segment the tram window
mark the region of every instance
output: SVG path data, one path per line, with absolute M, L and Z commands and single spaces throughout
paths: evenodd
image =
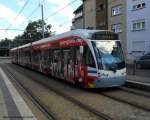
M 64 49 L 63 51 L 64 59 L 64 63 L 68 64 L 68 63 L 70 59 L 71 53 L 70 55 L 70 50 L 68 49 Z
M 52 57 L 53 59 L 52 55 L 52 51 L 53 50 L 49 49 L 49 62 L 52 62 Z
M 59 60 L 60 50 L 54 50 L 54 63 L 57 63 Z
M 44 51 L 43 52 L 43 64 L 46 65 L 48 64 L 49 56 L 48 57 L 49 52 L 50 51 L 46 50 Z
M 33 63 L 38 64 L 39 62 L 39 57 L 41 53 L 39 52 L 41 51 L 33 51 L 32 56 L 33 56 L 32 60 L 33 58 Z
M 95 67 L 95 62 L 92 54 L 88 46 L 86 46 L 85 49 L 85 61 L 86 65 L 93 67 Z

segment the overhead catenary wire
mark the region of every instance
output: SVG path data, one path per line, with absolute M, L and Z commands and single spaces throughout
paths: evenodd
M 24 30 L 18 29 L 33 15 L 37 10 L 38 8 L 39 10 L 40 4 L 38 4 L 38 5 L 29 15 L 16 29 L 8 29 L 8 28 L 5 30 L 19 31 L 26 31 Z M 45 19 L 43 20 L 46 20 L 51 17 L 54 16 L 63 10 L 77 1 L 78 0 L 75 0 L 71 2 L 64 6 L 64 7 L 53 13 Z M 42 3 L 43 5 L 46 0 L 43 0 Z M 4 30 L 5 29 L 0 29 L 0 30 Z M 34 30 L 29 30 L 32 31 L 36 31 Z M 64 23 L 64 22 L 63 21 L 63 23 Z M 65 23 L 66 23 L 66 22 L 65 21 Z
M 51 17 L 56 15 L 57 14 L 67 7 L 71 5 L 78 0 L 75 0 L 71 2 L 59 10 L 53 13 L 44 20 L 46 20 Z M 35 13 L 33 12 L 37 12 L 35 11 L 40 7 L 40 3 L 31 13 L 26 19 L 26 20 L 24 20 L 18 27 L 18 28 L 23 25 L 27 19 L 28 19 Z M 68 22 L 72 21 L 72 19 L 70 20 L 68 20 L 60 24 L 59 27 L 61 27 L 65 24 L 70 23 Z M 90 10 L 87 12 L 83 14 L 87 14 L 94 11 L 94 9 Z M 26 30 L 22 30 L 16 29 L 16 31 L 24 31 Z M 42 3 L 43 4 L 44 4 L 46 0 L 43 0 Z M 12 30 L 10 29 L 5 29 L 8 30 Z M 15 32 L 15 29 L 11 29 L 14 30 Z M 110 1 L 110 3 L 111 3 L 111 2 Z M 96 10 L 97 10 L 97 9 L 96 8 Z M 32 30 L 31 29 L 31 31 L 32 31 Z
M 40 8 L 40 4 L 38 4 L 38 5 L 28 16 L 17 28 L 17 29 L 23 25 L 35 12 Z
M 75 0 L 71 2 L 64 6 L 64 7 L 53 13 L 45 19 L 43 20 L 46 20 L 51 17 L 54 16 L 60 12 L 64 9 L 76 2 L 78 0 Z M 39 10 L 40 4 L 38 4 L 38 5 L 31 13 L 22 23 L 18 26 L 16 30 L 26 22 L 26 20 L 28 20 L 37 10 L 38 8 Z M 43 4 L 44 4 L 46 0 L 43 0 L 42 3 Z M 25 31 L 25 30 L 24 29 L 24 31 Z
M 18 13 L 11 23 L 10 23 L 6 29 L 6 30 L 10 28 L 12 25 L 17 19 L 23 11 L 29 2 L 29 0 L 26 0 L 26 1 L 23 6 Z
M 60 27 L 64 25 L 65 24 L 70 23 L 68 22 L 72 21 L 72 19 L 68 20 L 67 20 L 63 22 L 60 24 L 59 25 Z M 24 31 L 26 30 L 20 29 L 8 29 L 6 30 L 18 31 Z M 94 9 L 92 9 L 86 12 L 84 13 L 86 14 L 90 14 L 88 13 L 94 12 Z M 31 31 L 36 31 L 34 30 L 28 30 Z M 4 30 L 6 29 L 0 29 L 0 30 Z M 96 10 L 98 10 L 97 8 Z
M 23 25 L 30 17 L 32 17 L 35 12 L 39 9 L 41 4 L 44 4 L 46 0 L 43 0 L 42 2 L 37 5 L 37 6 L 28 16 L 17 28 L 17 29 Z
M 57 11 L 51 14 L 51 15 L 44 19 L 45 20 L 46 20 L 54 16 L 63 10 L 77 1 L 78 0 L 75 0 L 71 2 L 66 5 Z

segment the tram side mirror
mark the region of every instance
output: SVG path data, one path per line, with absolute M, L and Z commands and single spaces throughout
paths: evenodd
M 82 55 L 84 51 L 83 46 L 80 46 L 80 52 Z

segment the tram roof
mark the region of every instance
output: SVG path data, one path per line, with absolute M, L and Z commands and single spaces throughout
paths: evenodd
M 18 47 L 14 47 L 16 48 L 12 48 L 11 51 L 17 50 Z
M 57 39 L 60 39 L 71 36 L 79 36 L 86 39 L 89 38 L 92 33 L 98 32 L 109 31 L 107 30 L 96 30 L 82 29 L 78 29 L 74 30 L 67 32 L 57 35 L 56 35 L 46 38 L 33 42 L 32 45 L 36 45 L 41 44 L 48 42 L 53 41 Z M 31 46 L 31 43 L 30 43 L 23 45 L 12 49 L 10 50 L 14 50 L 23 48 Z
M 11 51 L 19 49 L 24 48 L 31 46 L 31 43 L 29 43 L 18 47 L 12 48 Z
M 33 42 L 32 45 L 36 45 L 48 42 L 58 39 L 59 39 L 71 36 L 79 36 L 83 38 L 87 38 L 86 39 L 90 37 L 90 34 L 97 32 L 103 31 L 107 31 L 105 30 L 95 30 L 81 29 L 76 29 L 78 30 L 74 30 L 67 32 L 57 35 L 51 37 L 45 38 L 41 40 Z
M 18 49 L 25 48 L 31 46 L 31 43 L 29 43 L 18 47 Z

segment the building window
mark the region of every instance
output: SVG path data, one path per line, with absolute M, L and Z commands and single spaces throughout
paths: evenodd
M 132 30 L 134 31 L 143 30 L 144 30 L 146 26 L 145 24 L 145 20 L 143 19 L 144 20 L 139 20 L 133 21 L 132 25 L 133 24 Z
M 132 41 L 132 50 L 133 52 L 140 51 L 145 51 L 145 41 Z
M 99 11 L 103 11 L 105 9 L 105 5 L 103 4 L 99 4 L 98 6 L 97 4 L 97 9 L 95 10 Z
M 122 24 L 120 23 L 118 24 L 113 24 L 111 29 L 112 29 L 113 32 L 118 33 L 122 32 Z
M 140 9 L 145 8 L 146 4 L 145 3 L 141 3 L 133 6 L 133 10 L 136 10 Z
M 104 4 L 100 4 L 99 8 L 100 6 L 100 10 L 104 10 Z
M 116 6 L 112 8 L 112 16 L 118 15 L 121 14 L 121 5 L 117 6 Z

